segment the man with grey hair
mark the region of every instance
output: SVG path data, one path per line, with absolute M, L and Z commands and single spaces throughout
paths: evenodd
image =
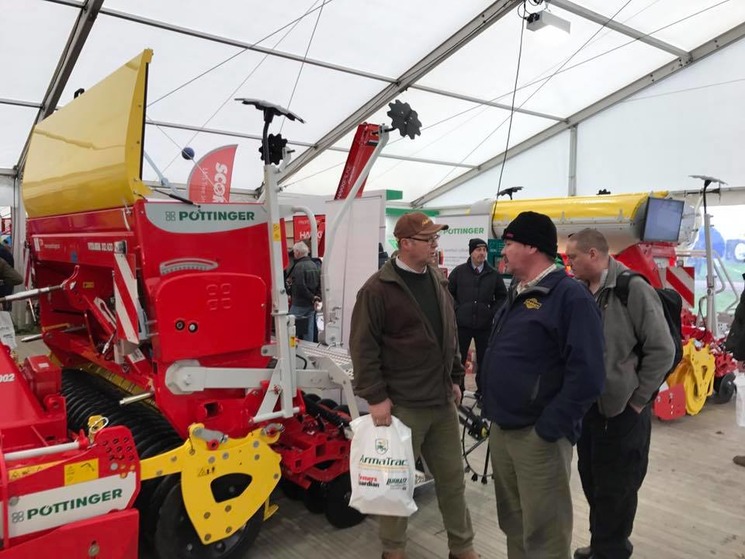
M 309 249 L 306 243 L 298 242 L 293 245 L 293 252 L 295 263 L 288 280 L 292 302 L 288 312 L 296 317 L 296 324 L 299 337 L 307 341 L 314 341 L 315 327 L 315 302 L 320 299 L 320 271 L 317 264 L 309 257 Z
M 578 467 L 583 489 L 590 508 L 591 546 L 575 550 L 574 559 L 628 559 L 634 550 L 630 541 L 638 500 L 637 495 L 647 470 L 651 430 L 651 416 L 650 403 L 673 363 L 675 350 L 660 299 L 654 289 L 644 278 L 629 274 L 628 268 L 610 256 L 608 243 L 603 234 L 594 229 L 584 229 L 568 238 L 566 254 L 576 278 L 585 282 L 601 310 L 606 347 L 605 360 L 606 379 L 603 392 L 584 417 L 581 437 L 578 442 Z

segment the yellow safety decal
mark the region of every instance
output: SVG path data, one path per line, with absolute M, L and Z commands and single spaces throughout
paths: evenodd
M 93 289 L 95 286 L 95 282 L 89 281 L 87 281 L 82 284 L 83 289 Z
M 276 241 L 280 241 L 281 239 L 281 231 L 280 224 L 276 223 L 272 225 L 273 235 L 273 240 Z
M 98 458 L 90 460 L 78 462 L 69 464 L 64 466 L 65 480 L 65 485 L 71 485 L 88 481 L 94 480 L 99 478 Z
M 50 463 L 40 464 L 9 470 L 8 474 L 9 476 L 9 480 L 13 481 L 21 478 L 38 472 L 53 466 L 60 462 L 56 461 Z

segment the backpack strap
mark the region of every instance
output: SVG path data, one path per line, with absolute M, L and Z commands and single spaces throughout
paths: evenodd
M 628 306 L 629 288 L 629 283 L 633 277 L 640 277 L 648 282 L 645 276 L 637 272 L 630 270 L 623 270 L 617 277 L 614 292 L 624 306 Z

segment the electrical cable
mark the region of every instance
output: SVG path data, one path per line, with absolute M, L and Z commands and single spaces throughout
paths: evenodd
M 627 2 L 612 16 L 586 41 L 571 55 L 562 63 L 563 64 L 520 104 L 519 108 L 521 108 L 545 86 L 569 61 L 586 47 L 588 43 L 594 39 L 623 9 L 634 0 L 627 0 Z M 515 110 L 513 105 L 510 112 L 510 116 L 501 123 L 491 132 L 472 150 L 459 162 L 462 163 L 466 159 L 482 145 L 507 122 L 511 120 Z M 436 188 L 453 173 L 456 168 L 454 167 L 437 183 Z M 524 0 L 524 4 L 529 0 Z
M 497 204 L 501 189 L 504 168 L 506 163 L 515 109 L 515 103 L 517 91 L 520 70 L 522 55 L 524 32 L 528 22 L 524 20 L 521 26 L 521 30 L 518 55 L 513 92 L 510 109 L 509 122 L 503 160 L 500 166 L 500 171 L 497 189 L 490 222 L 493 236 L 497 237 L 494 225 L 494 218 L 496 214 Z M 481 146 L 486 139 L 483 140 L 476 149 Z
M 652 37 L 659 32 L 672 27 L 722 5 L 731 0 L 723 0 L 718 3 L 697 11 L 647 33 L 580 62 L 569 66 L 565 66 L 557 71 L 557 75 L 574 69 L 637 42 L 646 37 Z M 423 127 L 422 131 L 429 130 L 481 108 L 480 111 L 454 128 L 456 130 L 482 114 L 489 106 L 480 104 L 449 116 L 445 118 Z M 394 164 L 378 175 L 378 179 L 391 172 L 405 162 L 401 161 Z M 333 170 L 342 164 L 336 164 L 316 172 L 304 178 L 312 177 Z M 548 78 L 539 78 L 518 87 L 518 91 L 528 88 Z M 411 153 L 415 155 L 420 153 L 430 146 L 445 138 L 442 136 Z M 513 91 L 492 98 L 488 102 L 497 102 Z M 396 138 L 389 141 L 389 146 L 399 142 L 403 138 Z M 305 179 L 299 179 L 285 185 L 287 187 L 300 182 Z M 648 9 L 651 5 L 635 13 L 631 18 Z M 732 82 L 723 82 L 714 85 L 724 85 Z M 504 124 L 506 120 L 499 125 Z M 699 86 L 702 88 L 707 86 Z M 442 178 L 438 183 L 442 182 Z
M 267 52 L 237 87 L 227 96 L 223 102 L 204 122 L 200 128 L 205 128 L 220 111 L 234 98 L 236 94 L 263 64 L 270 55 Z M 314 7 L 318 0 L 315 1 L 304 15 L 282 28 L 288 30 L 270 47 L 274 50 L 293 31 L 304 17 L 315 11 Z M 164 174 L 178 158 L 182 147 L 177 145 L 179 150 L 165 167 L 163 170 Z M 200 132 L 196 131 L 187 142 L 186 145 L 191 144 Z M 333 0 L 329 0 L 325 2 L 318 8 L 322 9 L 324 5 Z M 228 58 L 226 61 L 231 59 L 238 55 Z M 214 69 L 220 65 L 213 67 Z M 244 51 L 237 54 L 242 54 Z
M 321 5 L 317 18 L 303 57 L 289 100 L 286 108 L 291 111 L 291 105 L 301 76 L 317 29 L 323 12 L 323 5 Z M 279 132 L 280 134 L 287 119 L 282 119 Z
M 660 32 L 728 2 L 732 0 L 723 0 L 718 3 L 683 17 L 675 21 L 665 25 L 639 37 L 600 53 L 594 56 L 570 66 L 566 66 L 555 72 L 556 75 L 564 73 L 579 67 L 585 64 L 637 42 L 646 37 L 651 37 Z M 486 110 L 486 105 L 480 104 L 456 113 L 441 120 L 428 125 L 422 128 L 422 131 L 428 130 L 469 113 L 478 109 Z M 526 83 L 518 87 L 518 91 L 526 89 L 543 81 L 548 79 L 548 77 L 542 77 Z M 507 96 L 513 94 L 511 90 L 488 100 L 488 102 L 497 102 Z M 389 146 L 401 141 L 400 137 L 389 141 Z M 477 118 L 482 113 L 477 113 L 472 118 Z M 464 123 L 470 122 L 471 119 L 467 119 Z M 420 150 L 414 153 L 419 153 Z
M 520 90 L 526 89 L 556 75 L 566 72 L 579 67 L 585 64 L 637 42 L 644 38 L 651 37 L 660 32 L 713 9 L 731 1 L 732 0 L 723 0 L 718 3 L 690 14 L 670 23 L 642 35 L 638 38 L 634 38 L 626 42 L 573 65 L 562 67 L 549 76 L 537 78 L 520 86 Z M 490 100 L 490 102 L 495 102 L 512 93 L 510 92 L 502 94 Z M 591 43 L 595 37 L 595 35 L 590 40 Z
M 324 0 L 321 6 L 309 10 L 304 14 L 293 20 L 247 47 L 242 48 L 240 51 L 234 54 L 212 67 L 192 78 L 148 104 L 149 107 L 161 101 L 176 92 L 204 76 L 233 59 L 248 51 L 252 48 L 257 46 L 263 42 L 287 28 L 296 24 L 309 15 L 317 10 L 321 9 L 335 0 Z

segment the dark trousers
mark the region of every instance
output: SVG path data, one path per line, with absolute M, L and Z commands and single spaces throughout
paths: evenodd
M 578 468 L 584 493 L 590 506 L 590 518 L 591 544 L 594 559 L 627 559 L 632 555 L 633 547 L 629 539 L 632 532 L 638 501 L 638 491 L 647 472 L 651 430 L 651 410 L 648 405 L 639 415 L 628 405 L 624 412 L 612 418 L 602 417 L 596 404 L 590 408 L 583 421 L 582 435 L 577 444 Z
M 480 369 L 488 343 L 490 331 L 489 329 L 476 329 L 458 326 L 458 331 L 459 347 L 461 355 L 461 362 L 465 365 L 472 338 L 475 341 L 477 365 L 476 372 L 476 379 L 477 391 L 481 393 L 480 374 L 479 376 Z M 464 385 L 460 387 L 464 390 Z

